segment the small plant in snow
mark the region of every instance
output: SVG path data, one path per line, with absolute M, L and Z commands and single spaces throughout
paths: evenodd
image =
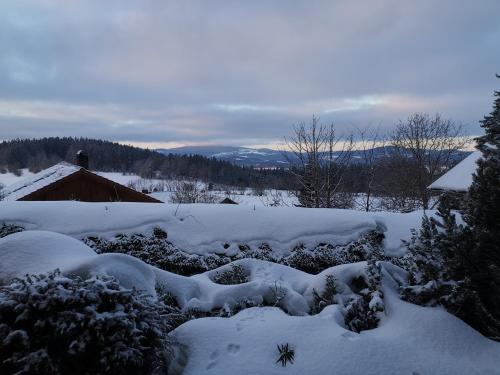
M 381 275 L 379 265 L 373 260 L 368 262 L 365 272 L 366 274 L 366 281 L 359 278 L 355 279 L 359 285 L 363 285 L 356 296 L 347 300 L 344 306 L 344 320 L 346 327 L 350 330 L 358 333 L 362 331 L 377 328 L 381 315 L 385 309 L 381 287 Z
M 248 277 L 246 272 L 244 268 L 240 265 L 231 264 L 231 269 L 219 272 L 216 272 L 215 276 L 213 277 L 213 281 L 218 284 L 227 285 L 242 284 L 248 282 Z
M 280 345 L 276 345 L 279 353 L 279 357 L 276 363 L 282 363 L 280 364 L 285 368 L 288 362 L 292 364 L 293 364 L 294 360 L 295 353 L 294 349 L 290 347 L 288 343 Z
M 281 301 L 285 298 L 287 293 L 286 289 L 279 285 L 277 281 L 275 281 L 273 286 L 270 287 L 270 288 L 272 295 L 272 302 L 274 307 L 278 307 L 281 306 Z
M 336 283 L 335 277 L 332 275 L 327 275 L 325 282 L 325 287 L 322 293 L 320 294 L 313 288 L 313 299 L 314 297 L 313 306 L 310 313 L 315 314 L 320 312 L 327 306 L 332 304 L 336 302 L 335 300 L 335 296 L 338 292 L 338 289 Z

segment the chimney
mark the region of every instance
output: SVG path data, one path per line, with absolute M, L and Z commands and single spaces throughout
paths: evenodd
M 83 150 L 79 150 L 76 155 L 76 164 L 80 167 L 85 168 L 83 169 L 88 169 L 89 165 L 89 159 L 87 153 Z

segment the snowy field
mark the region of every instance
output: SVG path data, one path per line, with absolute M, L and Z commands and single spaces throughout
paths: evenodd
M 272 289 L 278 284 L 284 296 L 277 307 L 254 307 L 243 310 L 230 318 L 212 317 L 191 320 L 181 325 L 170 334 L 179 342 L 170 373 L 199 374 L 388 374 L 499 374 L 500 344 L 487 339 L 453 316 L 439 308 L 420 307 L 400 300 L 397 288 L 404 278 L 404 271 L 388 263 L 381 262 L 383 301 L 385 306 L 379 327 L 357 333 L 346 329 L 342 318 L 341 301 L 353 293 L 351 280 L 364 272 L 365 262 L 343 265 L 330 268 L 317 275 L 312 275 L 284 266 L 263 261 L 247 259 L 236 262 L 249 276 L 245 283 L 234 285 L 221 285 L 213 281 L 219 269 L 188 277 L 178 275 L 157 269 L 129 256 L 120 254 L 96 254 L 84 244 L 66 235 L 43 231 L 24 231 L 0 239 L 0 280 L 27 273 L 42 272 L 58 268 L 65 274 L 86 277 L 98 274 L 115 276 L 123 286 L 140 288 L 155 297 L 155 287 L 160 286 L 173 294 L 183 309 L 196 307 L 200 311 L 209 311 L 214 308 L 234 305 L 238 300 L 273 301 Z M 314 291 L 323 289 L 326 275 L 334 275 L 340 290 L 337 303 L 325 307 L 319 314 L 309 315 Z M 295 351 L 295 362 L 284 367 L 276 362 L 277 346 L 288 342 Z M 80 215 L 80 223 L 87 221 L 90 215 Z M 79 211 L 77 206 L 68 205 L 68 210 Z M 54 229 L 56 222 L 53 218 L 48 226 Z M 350 225 L 359 220 L 350 218 Z M 340 215 L 335 215 L 337 221 L 342 221 Z M 82 226 L 92 226 L 96 223 L 86 223 Z M 16 209 L 9 207 L 11 214 Z

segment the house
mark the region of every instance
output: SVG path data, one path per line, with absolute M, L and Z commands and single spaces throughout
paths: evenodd
M 232 204 L 237 205 L 238 203 L 228 197 L 227 197 L 218 203 L 223 204 Z
M 50 201 L 73 200 L 88 202 L 132 202 L 155 203 L 162 203 L 161 201 L 98 175 L 88 170 L 88 157 L 82 150 L 77 153 L 77 165 L 61 162 L 47 169 L 43 170 L 12 185 L 5 188 L 2 192 L 4 201 Z

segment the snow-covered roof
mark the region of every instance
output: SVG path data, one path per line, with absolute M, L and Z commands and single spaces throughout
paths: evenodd
M 4 196 L 3 200 L 8 201 L 15 201 L 32 193 L 61 179 L 74 173 L 81 169 L 81 167 L 65 162 L 61 162 L 53 166 L 21 180 L 5 188 L 2 192 Z
M 476 162 L 481 156 L 481 152 L 477 151 L 471 154 L 434 182 L 427 188 L 437 190 L 459 191 L 460 192 L 468 190 L 472 183 L 472 176 L 477 168 Z

